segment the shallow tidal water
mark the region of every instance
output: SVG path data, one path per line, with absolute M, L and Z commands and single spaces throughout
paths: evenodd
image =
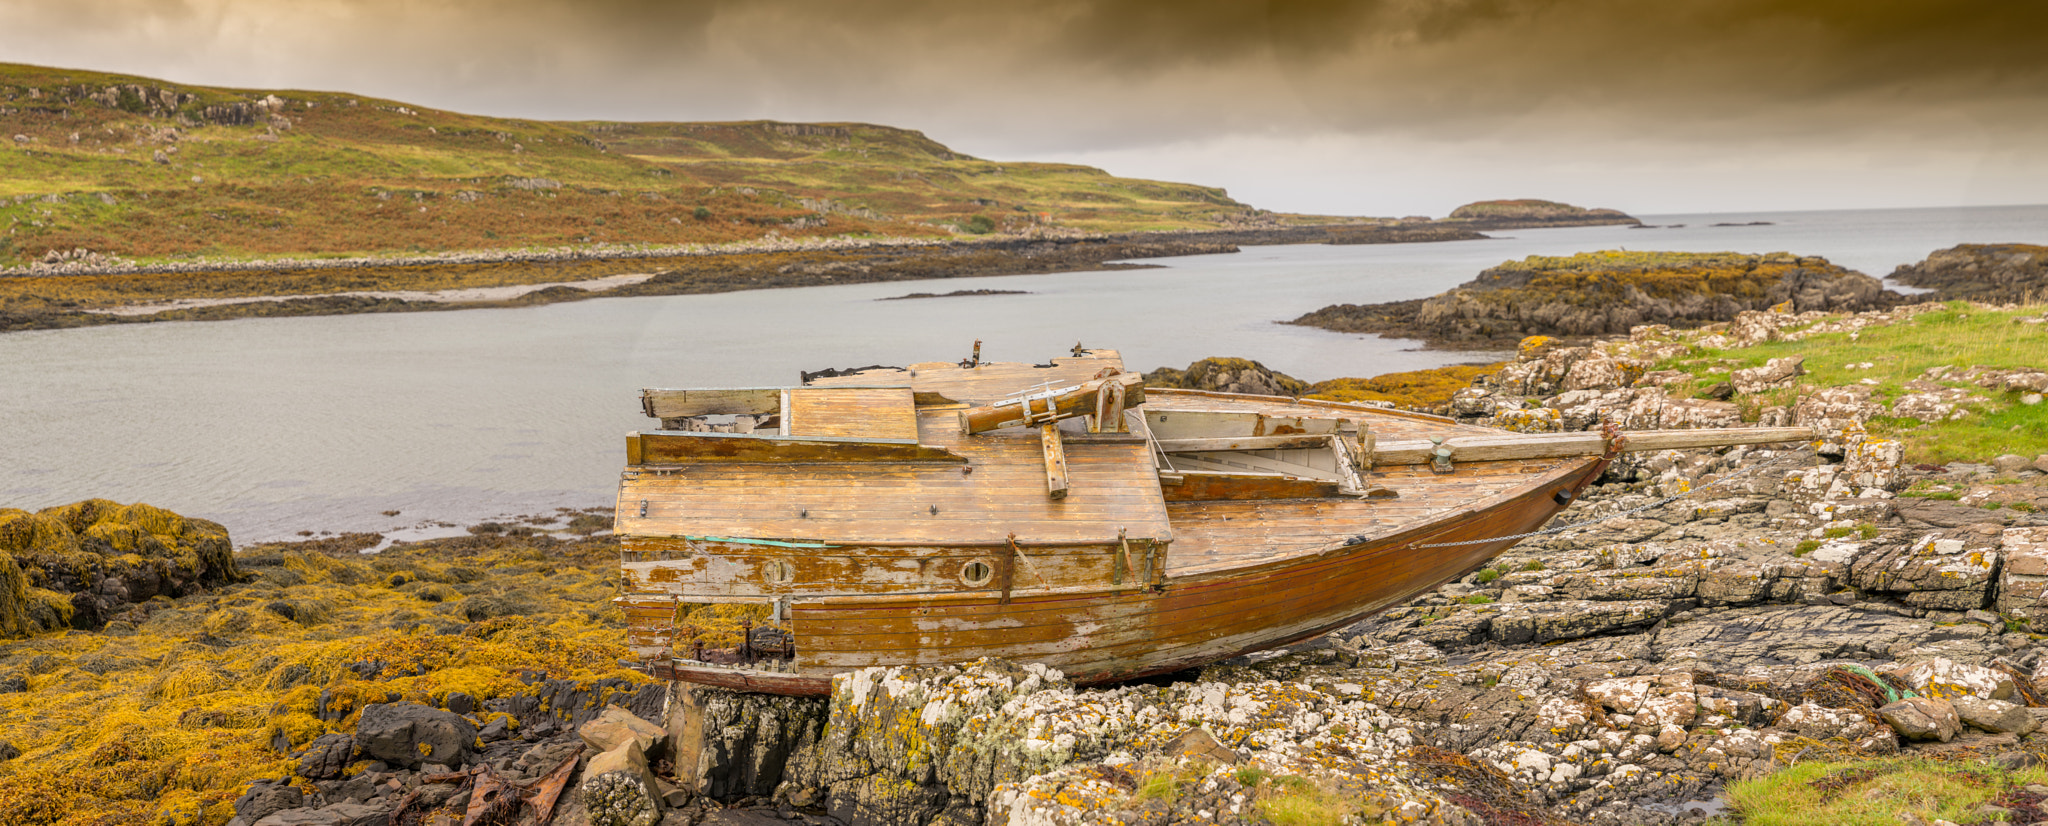
M 901 282 L 653 298 L 603 299 L 519 309 L 145 324 L 0 335 L 0 507 L 40 508 L 90 497 L 146 502 L 225 523 L 238 543 L 284 538 L 301 531 L 392 531 L 435 520 L 464 523 L 514 514 L 609 504 L 623 457 L 623 433 L 656 425 L 639 412 L 639 388 L 792 385 L 799 370 L 961 359 L 980 338 L 986 361 L 1042 361 L 1080 344 L 1120 349 L 1129 368 L 1181 367 L 1207 356 L 1242 356 L 1309 381 L 1493 359 L 1498 354 L 1418 350 L 1418 343 L 1275 324 L 1334 302 L 1367 303 L 1423 297 L 1448 289 L 1505 260 L 1604 249 L 1772 252 L 1818 255 L 1876 276 L 1960 242 L 2048 242 L 2048 206 L 1950 209 L 1644 216 L 1656 229 L 1608 227 L 1501 231 L 1498 240 L 1396 245 L 1247 247 L 1239 254 L 1160 259 L 1157 269 Z M 889 296 L 985 288 L 1030 293 L 878 302 Z M 1713 222 L 1771 221 L 1771 226 L 1709 227 Z

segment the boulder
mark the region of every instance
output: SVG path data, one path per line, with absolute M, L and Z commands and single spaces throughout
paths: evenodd
M 391 811 L 390 807 L 371 804 L 340 803 L 317 809 L 301 808 L 281 810 L 254 822 L 253 826 L 386 826 L 390 820 Z
M 316 738 L 302 753 L 296 771 L 299 776 L 313 780 L 338 779 L 354 758 L 354 739 L 351 735 L 342 733 L 329 733 Z
M 428 762 L 452 766 L 464 765 L 469 761 L 470 751 L 477 735 L 477 728 L 469 720 L 447 711 L 418 704 L 402 702 L 366 705 L 361 713 L 355 735 L 356 743 L 361 755 L 397 765 L 415 769 Z
M 1983 547 L 1971 547 L 1975 542 L 1929 534 L 1910 545 L 1887 547 L 1855 557 L 1850 573 L 1850 584 L 1867 591 L 1896 593 L 1906 604 L 1933 609 L 1963 611 L 1983 607 L 1998 566 L 1999 551 Z
M 2015 454 L 2004 454 L 1993 458 L 1992 463 L 1995 470 L 2002 474 L 2012 474 L 2029 468 L 2031 461 L 2025 457 Z
M 1297 396 L 1308 391 L 1308 383 L 1269 369 L 1259 362 L 1240 358 L 1208 358 L 1193 363 L 1185 371 L 1162 367 L 1145 375 L 1146 384 L 1153 386 L 1275 396 Z
M 1878 715 L 1905 739 L 1915 741 L 1935 741 L 1948 742 L 1961 732 L 1961 722 L 1955 709 L 1947 700 L 1929 697 L 1911 697 L 1878 708 Z
M 2001 537 L 1999 554 L 2005 559 L 2000 575 L 1996 607 L 2000 613 L 2034 621 L 2048 620 L 2048 527 L 2004 528 Z
M 2021 735 L 2025 735 L 2037 729 L 2039 724 L 2024 706 L 2006 701 L 1982 699 L 1972 696 L 1962 696 L 1951 699 L 1950 703 L 1963 723 L 1982 730 L 1994 733 L 2010 732 Z
M 1243 761 L 1241 755 L 1225 746 L 1205 729 L 1196 726 L 1175 736 L 1161 747 L 1162 752 L 1172 756 L 1197 758 L 1224 765 L 1235 765 Z
M 2014 679 L 2008 674 L 1985 667 L 1960 663 L 1944 657 L 1938 657 L 1913 664 L 1893 674 L 1914 691 L 1931 698 L 1945 699 L 1967 696 L 1996 700 L 2008 700 L 2018 691 Z
M 1777 722 L 1778 727 L 1806 737 L 1818 740 L 1837 738 L 1854 741 L 1866 737 L 1876 730 L 1876 726 L 1866 714 L 1850 710 L 1829 708 L 1812 702 L 1806 702 L 1792 707 Z
M 664 741 L 666 733 L 662 728 L 644 720 L 617 705 L 608 705 L 597 717 L 578 728 L 578 736 L 596 752 L 608 753 L 629 741 L 644 754 L 656 753 L 656 746 Z
M 584 803 L 595 826 L 649 826 L 660 819 L 664 803 L 661 789 L 647 764 L 646 756 L 635 740 L 627 739 L 615 747 L 589 759 L 584 769 L 584 779 L 581 788 Z
M 1736 390 L 1742 393 L 1753 394 L 1776 388 L 1790 386 L 1797 377 L 1806 374 L 1803 364 L 1804 355 L 1769 359 L 1764 366 L 1733 371 L 1730 378 Z
M 236 817 L 251 823 L 259 821 L 278 811 L 301 807 L 304 803 L 304 796 L 300 789 L 292 785 L 270 781 L 259 781 L 252 784 L 245 794 L 234 802 Z

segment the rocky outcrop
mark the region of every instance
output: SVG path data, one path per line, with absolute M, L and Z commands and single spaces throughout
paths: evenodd
M 1207 358 L 1192 364 L 1185 370 L 1162 367 L 1145 374 L 1146 385 L 1154 387 L 1179 388 L 1273 396 L 1300 396 L 1310 388 L 1308 383 L 1269 369 L 1259 362 L 1240 358 Z
M 1329 230 L 1327 244 L 1344 245 L 1486 240 L 1491 238 L 1469 227 L 1431 223 L 1413 223 L 1355 227 L 1333 228 Z
M 157 596 L 176 597 L 241 579 L 226 529 L 214 522 L 186 517 L 144 504 L 123 505 L 100 498 L 32 512 L 0 508 L 0 639 L 68 627 L 95 630 Z
M 1930 300 L 1963 300 L 1994 303 L 2038 302 L 2048 295 L 2048 245 L 2015 244 L 1964 244 L 1934 252 L 1921 262 L 1900 266 L 1890 275 L 1891 279 L 1905 285 L 1934 290 Z
M 1838 267 L 1821 258 L 1775 254 L 1599 252 L 1565 257 L 1535 256 L 1488 270 L 1460 287 L 1432 298 L 1370 305 L 1332 305 L 1287 322 L 1339 331 L 1422 339 L 1437 347 L 1472 349 L 1510 349 L 1529 336 L 1578 338 L 1624 334 L 1641 324 L 1689 327 L 1734 320 L 1740 313 L 1782 305 L 1795 313 L 1857 311 L 1890 306 L 1904 300 L 1871 277 Z
M 1562 203 L 1535 199 L 1479 201 L 1455 208 L 1446 220 L 1479 229 L 1496 229 L 1607 225 L 1640 225 L 1642 221 L 1617 210 L 1602 208 L 1584 208 Z

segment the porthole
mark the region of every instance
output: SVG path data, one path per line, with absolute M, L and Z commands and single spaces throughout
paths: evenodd
M 994 576 L 994 568 L 986 560 L 976 559 L 966 563 L 960 568 L 959 578 L 962 583 L 970 587 L 980 587 L 985 586 L 991 582 Z
M 793 564 L 784 560 L 770 560 L 764 564 L 764 574 L 767 581 L 771 584 L 786 584 L 793 581 L 795 573 Z

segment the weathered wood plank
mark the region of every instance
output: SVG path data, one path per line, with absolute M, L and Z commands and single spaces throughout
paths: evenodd
M 1040 432 L 1049 497 L 1054 500 L 1065 500 L 1068 494 L 1069 483 L 1066 457 L 1059 428 L 1054 422 L 1040 425 Z
M 685 464 L 715 462 L 766 463 L 851 462 L 924 462 L 965 463 L 964 457 L 941 448 L 921 446 L 913 439 L 885 439 L 822 436 L 796 437 L 698 432 L 653 431 L 628 435 L 639 444 L 641 465 Z
M 786 392 L 789 408 L 783 430 L 791 436 L 828 436 L 918 440 L 919 432 L 916 410 L 910 387 L 897 388 L 795 388 Z
M 649 417 L 669 418 L 710 415 L 773 413 L 777 410 L 781 389 L 776 387 L 754 387 L 748 388 L 663 389 L 647 388 L 642 390 L 643 409 Z
M 1565 433 L 1453 436 L 1445 440 L 1444 446 L 1452 448 L 1452 462 L 1517 460 L 1602 455 L 1607 448 L 1605 438 L 1597 432 L 1571 432 Z M 1778 443 L 1809 440 L 1816 437 L 1815 430 L 1807 427 L 1775 427 L 1771 428 L 1743 428 L 1634 431 L 1625 432 L 1624 450 L 1630 452 Z M 1428 441 L 1384 441 L 1373 458 L 1378 465 L 1427 463 L 1435 446 Z
M 1262 449 L 1279 449 L 1327 447 L 1330 437 L 1326 435 L 1313 435 L 1294 434 L 1290 435 L 1191 438 L 1159 438 L 1158 443 L 1160 449 L 1168 453 L 1214 451 L 1228 451 Z
M 1217 473 L 1196 471 L 1182 474 L 1180 484 L 1162 487 L 1167 502 L 1207 500 L 1262 500 L 1329 497 L 1338 495 L 1338 483 L 1266 473 Z

